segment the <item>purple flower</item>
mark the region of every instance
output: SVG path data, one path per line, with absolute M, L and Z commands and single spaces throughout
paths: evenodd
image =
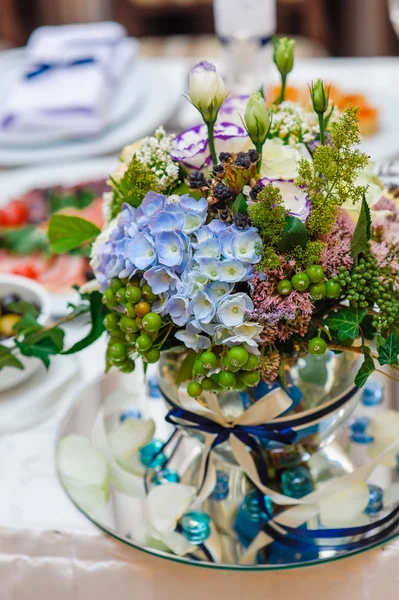
M 202 124 L 191 128 L 183 132 L 175 138 L 175 146 L 171 153 L 173 160 L 180 162 L 187 170 L 200 170 L 209 166 L 211 162 L 211 158 L 208 143 L 208 137 L 206 125 Z M 215 136 L 215 147 L 218 154 L 223 151 L 238 152 L 242 150 L 248 142 L 248 138 L 247 134 L 243 128 L 231 123 L 222 122 L 216 125 L 214 130 Z

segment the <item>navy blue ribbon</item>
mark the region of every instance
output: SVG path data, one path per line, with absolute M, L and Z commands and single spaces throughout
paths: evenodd
M 44 63 L 38 64 L 29 72 L 25 74 L 25 79 L 32 79 L 52 70 L 60 68 L 72 68 L 84 65 L 96 63 L 98 61 L 93 57 L 86 57 L 63 63 Z
M 319 551 L 325 550 L 340 551 L 351 551 L 360 549 L 382 541 L 386 540 L 388 535 L 396 530 L 399 524 L 399 505 L 384 517 L 367 525 L 354 527 L 323 529 L 298 529 L 275 523 L 287 533 L 285 535 L 277 531 L 271 522 L 266 523 L 261 529 L 276 541 L 296 549 L 310 551 L 308 550 Z M 363 536 L 374 531 L 374 535 L 370 535 L 359 540 L 345 542 L 334 544 L 320 544 L 315 542 L 316 539 L 326 539 L 346 537 Z M 381 528 L 381 531 L 376 531 Z

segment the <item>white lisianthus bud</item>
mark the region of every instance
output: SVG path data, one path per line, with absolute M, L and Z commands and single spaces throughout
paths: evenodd
M 329 103 L 329 88 L 327 92 L 324 85 L 322 80 L 318 79 L 315 84 L 312 84 L 311 89 L 311 97 L 314 110 L 317 114 L 323 114 L 327 111 Z
M 249 135 L 255 147 L 263 146 L 266 140 L 270 127 L 270 115 L 263 97 L 259 91 L 251 95 L 247 104 L 244 118 L 246 127 Z
M 213 64 L 206 61 L 202 61 L 195 66 L 190 72 L 189 91 L 189 96 L 191 101 L 201 114 L 206 123 L 215 122 L 220 108 L 226 99 L 227 94 L 224 82 Z
M 294 63 L 294 54 L 295 40 L 286 38 L 287 37 L 280 38 L 274 37 L 274 61 L 280 73 L 285 76 L 289 74 L 292 71 Z

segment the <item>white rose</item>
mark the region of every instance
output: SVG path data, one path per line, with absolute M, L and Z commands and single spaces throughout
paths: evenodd
M 311 158 L 306 148 L 303 144 L 299 144 L 292 146 L 285 145 L 281 139 L 277 138 L 273 138 L 266 141 L 263 147 L 261 173 L 260 171 L 261 178 L 278 179 L 295 179 L 298 175 L 298 161 L 302 158 Z

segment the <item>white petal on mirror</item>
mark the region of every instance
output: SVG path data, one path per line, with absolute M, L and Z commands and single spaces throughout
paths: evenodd
M 331 494 L 320 501 L 320 518 L 323 525 L 329 527 L 349 526 L 358 524 L 363 512 L 367 506 L 369 501 L 369 491 L 366 482 L 357 481 L 351 483 L 345 488 Z
M 133 418 L 129 418 L 108 433 L 108 440 L 112 451 L 116 459 L 124 465 L 131 457 L 137 453 L 140 448 L 150 442 L 155 432 L 155 425 L 153 419 L 145 420 L 137 419 Z
M 152 488 L 149 493 L 146 500 L 146 507 L 148 520 L 155 529 L 162 534 L 169 533 L 175 530 L 178 520 L 187 512 L 194 497 L 196 491 L 194 487 L 176 483 L 166 483 Z

